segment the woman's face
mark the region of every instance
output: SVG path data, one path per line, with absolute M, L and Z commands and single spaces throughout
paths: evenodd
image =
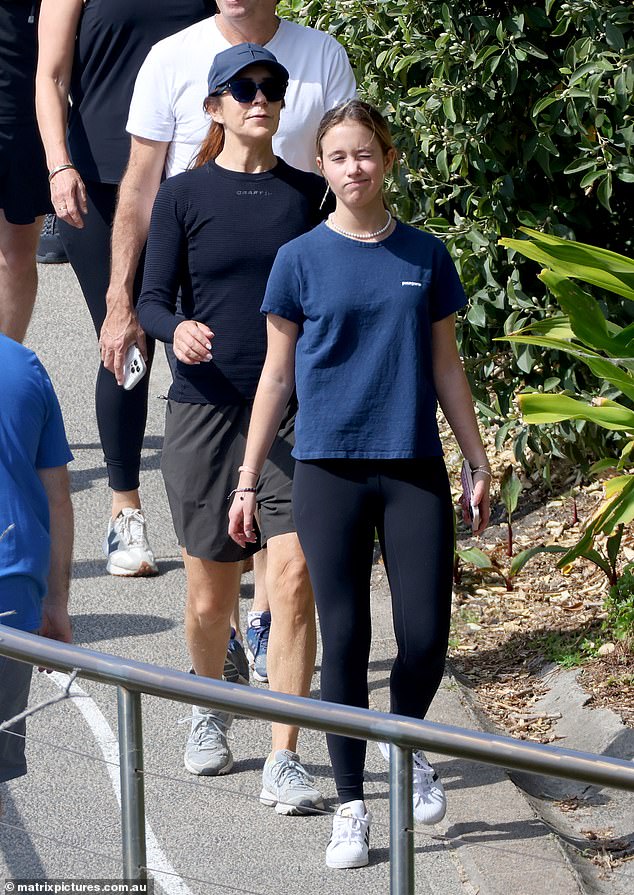
M 335 195 L 346 205 L 351 207 L 363 207 L 381 198 L 385 175 L 391 168 L 395 159 L 395 151 L 391 148 L 386 155 L 371 130 L 361 123 L 352 121 L 345 121 L 330 128 L 323 137 L 321 145 L 321 157 L 317 158 L 317 163 Z
M 282 101 L 268 101 L 261 89 L 259 89 L 251 102 L 238 102 L 228 90 L 220 96 L 211 111 L 213 118 L 224 126 L 226 133 L 250 140 L 270 140 L 278 128 Z M 258 84 L 274 76 L 266 66 L 255 64 L 240 71 L 236 78 L 250 80 Z

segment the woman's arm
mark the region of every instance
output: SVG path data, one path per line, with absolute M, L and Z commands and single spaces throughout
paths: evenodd
M 237 486 L 237 491 L 229 512 L 229 535 L 241 546 L 256 540 L 253 523 L 256 500 L 254 491 L 240 491 L 245 488 L 255 488 L 259 474 L 273 442 L 294 387 L 294 366 L 295 350 L 299 329 L 298 324 L 270 313 L 267 317 L 267 353 L 254 401 L 244 458 Z
M 36 81 L 36 108 L 38 124 L 45 149 L 48 168 L 51 172 L 62 165 L 71 164 L 66 141 L 67 109 L 77 28 L 84 0 L 42 0 L 38 34 L 39 45 Z M 82 215 L 87 212 L 85 187 L 82 180 L 75 168 L 67 168 L 54 175 L 51 181 L 51 197 L 57 216 L 68 224 L 78 227 L 83 227 Z
M 160 188 L 153 207 L 147 245 L 142 290 L 136 310 L 138 321 L 144 332 L 166 343 L 173 343 L 175 353 L 178 360 L 188 364 L 197 364 L 211 360 L 211 340 L 214 334 L 205 324 L 192 320 L 185 320 L 179 324 L 176 315 L 176 301 L 188 255 L 188 240 L 175 192 L 169 179 Z M 111 346 L 102 339 L 102 358 L 108 369 L 112 363 L 117 381 L 122 374 Z
M 453 314 L 432 324 L 432 353 L 434 384 L 440 406 L 457 440 L 463 454 L 473 469 L 480 467 L 488 470 L 489 466 L 476 419 L 471 392 L 458 351 L 455 335 L 455 319 Z M 480 510 L 480 525 L 474 533 L 478 534 L 483 531 L 488 523 L 490 512 L 489 497 L 490 473 L 479 470 L 474 472 L 474 501 Z

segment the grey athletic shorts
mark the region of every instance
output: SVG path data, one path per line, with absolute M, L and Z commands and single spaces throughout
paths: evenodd
M 23 712 L 27 706 L 33 666 L 0 655 L 0 723 L 5 721 Z M 27 771 L 25 755 L 25 743 L 26 721 L 24 719 L 5 731 L 0 731 L 0 783 L 25 775 Z
M 161 466 L 175 530 L 180 544 L 191 556 L 222 562 L 237 562 L 253 555 L 272 537 L 296 531 L 292 514 L 292 482 L 294 463 L 291 453 L 294 443 L 295 404 L 288 408 L 259 479 L 257 494 L 259 534 L 257 542 L 241 549 L 228 535 L 228 494 L 236 487 L 239 466 L 243 461 L 251 406 L 239 405 L 188 404 L 167 400 L 165 435 Z

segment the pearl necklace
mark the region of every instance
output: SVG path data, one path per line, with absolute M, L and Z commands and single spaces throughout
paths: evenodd
M 388 210 L 387 215 L 387 221 L 383 227 L 373 232 L 364 234 L 350 232 L 340 228 L 334 223 L 332 214 L 328 218 L 328 223 L 331 228 L 338 233 L 348 238 L 360 240 L 367 240 L 383 235 L 389 228 L 393 219 L 391 214 Z

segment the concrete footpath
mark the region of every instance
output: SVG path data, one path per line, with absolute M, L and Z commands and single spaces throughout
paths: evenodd
M 318 889 L 322 895 L 389 892 L 389 813 L 387 768 L 374 744 L 368 747 L 368 804 L 373 816 L 370 867 L 354 871 L 328 871 L 324 864 L 324 852 L 331 826 L 331 817 L 285 818 L 258 804 L 261 768 L 269 746 L 267 724 L 239 718 L 232 729 L 235 771 L 223 779 L 193 779 L 181 765 L 187 730 L 185 707 L 153 698 L 143 698 L 149 860 L 157 888 L 172 895 L 232 892 L 287 895 Z M 166 393 L 170 379 L 160 347 L 153 375 L 142 487 L 151 540 L 160 563 L 161 576 L 150 580 L 125 580 L 106 577 L 101 547 L 110 507 L 94 417 L 93 398 L 97 351 L 87 312 L 69 266 L 40 267 L 41 286 L 37 309 L 27 343 L 40 354 L 58 390 L 75 456 L 72 472 L 77 531 L 72 598 L 76 642 L 96 650 L 180 669 L 188 668 L 183 629 L 184 576 L 159 472 L 164 402 L 154 397 Z M 29 720 L 29 776 L 0 787 L 5 812 L 0 819 L 0 876 L 6 878 L 61 879 L 117 879 L 121 877 L 120 834 L 117 798 L 116 705 L 114 689 L 80 680 L 81 696 L 45 709 Z M 439 826 L 415 830 L 416 892 L 426 895 L 578 895 L 582 890 L 554 835 L 503 770 L 455 758 L 429 755 L 447 790 L 449 809 Z M 377 564 L 373 574 L 373 648 L 371 658 L 371 707 L 386 711 L 393 642 L 389 596 L 383 568 Z M 301 759 L 314 772 L 331 812 L 337 803 L 323 735 L 307 730 L 301 737 Z M 430 720 L 471 728 L 476 725 L 456 683 L 447 676 L 434 703 Z M 34 675 L 32 704 L 60 693 L 58 676 Z M 244 616 L 250 604 L 252 584 L 245 575 L 241 604 Z M 318 696 L 319 668 L 313 682 L 313 695 Z

